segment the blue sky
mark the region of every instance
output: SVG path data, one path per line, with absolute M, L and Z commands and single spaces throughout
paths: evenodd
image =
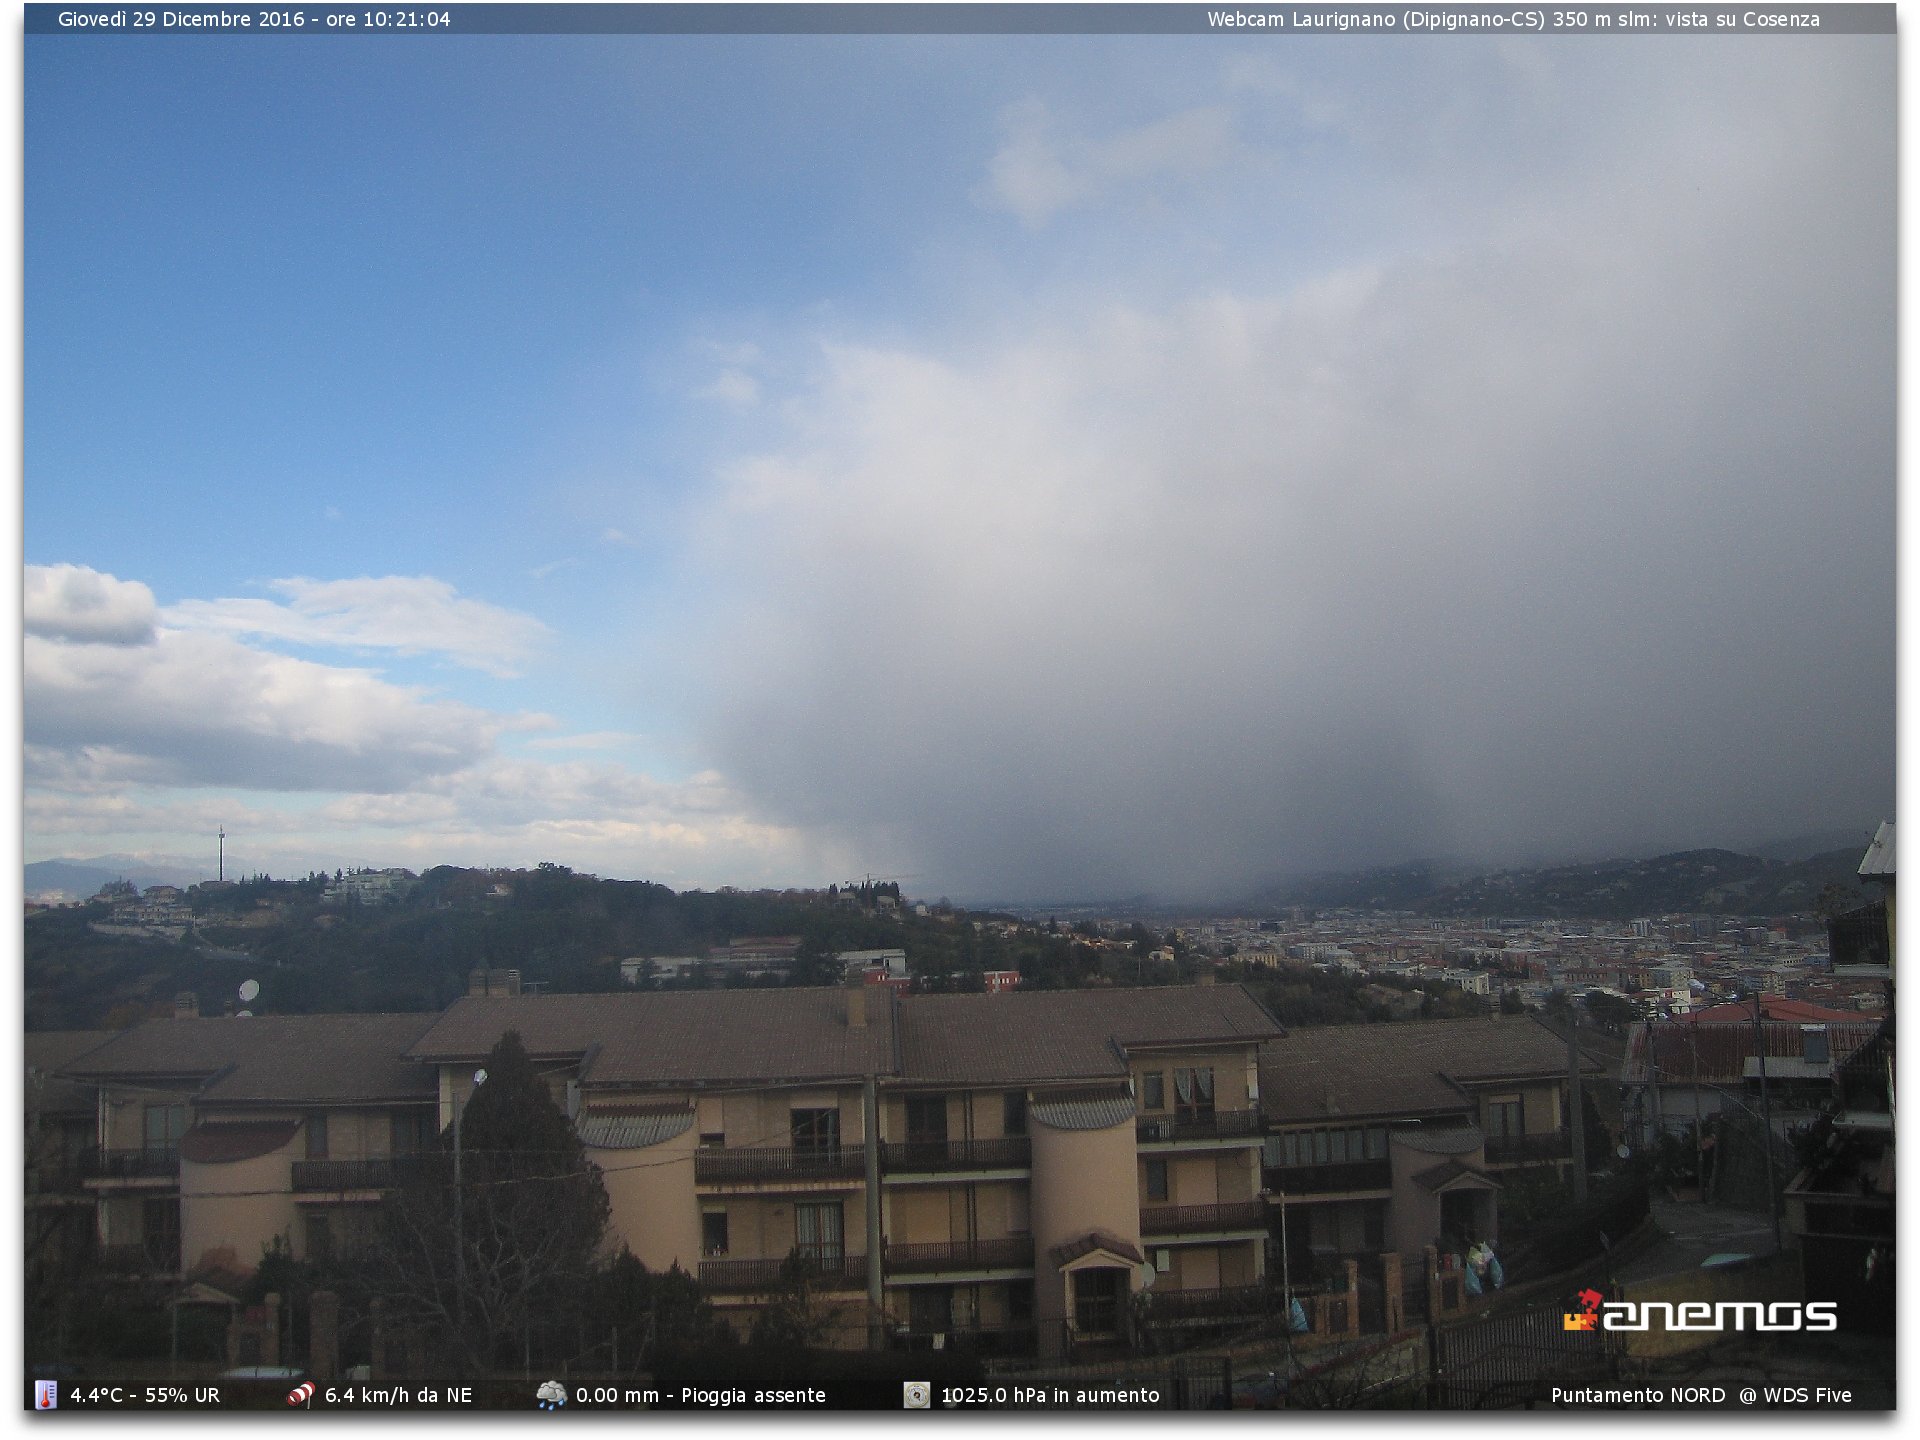
M 1892 804 L 1892 41 L 1561 42 L 757 37 L 107 40 L 33 36 L 26 45 L 26 855 L 200 857 L 216 823 L 245 868 L 555 861 L 680 885 L 820 883 L 870 869 L 958 895 L 1107 894 L 1246 882 L 1278 869 L 1452 852 L 1501 858 L 1744 840 L 1875 819 Z

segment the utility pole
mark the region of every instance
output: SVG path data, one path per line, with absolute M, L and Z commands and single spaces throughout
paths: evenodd
M 1578 1000 L 1569 1005 L 1567 1094 L 1569 1098 L 1573 1185 L 1575 1205 L 1585 1205 L 1587 1198 L 1587 1167 L 1585 1155 L 1584 1106 L 1577 1035 L 1579 1020 Z
M 1771 1125 L 1770 1101 L 1765 1050 L 1765 1037 L 1762 1026 L 1762 1003 L 1760 990 L 1756 987 L 1753 993 L 1754 1031 L 1761 1089 L 1763 1131 L 1762 1140 L 1771 1217 L 1777 1255 L 1783 1249 L 1778 1191 L 1775 1178 L 1774 1137 Z
M 454 1247 L 457 1325 L 463 1349 L 465 1344 L 466 1303 L 464 1205 L 461 1134 L 464 1109 L 456 1095 L 453 1099 L 454 1213 L 455 1221 Z M 475 1091 L 487 1079 L 487 1071 L 480 1069 L 474 1073 L 473 1082 Z
M 879 1152 L 879 1119 L 876 1075 L 870 1067 L 863 1079 L 862 1097 L 867 1265 L 866 1271 L 868 1314 L 868 1349 L 875 1351 L 884 1349 L 886 1341 L 883 1308 L 883 1254 Z

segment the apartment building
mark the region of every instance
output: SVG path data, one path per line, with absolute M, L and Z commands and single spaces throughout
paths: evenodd
M 835 1341 L 1079 1355 L 1138 1339 L 1143 1329 L 1205 1324 L 1271 1301 L 1269 1260 L 1284 1234 L 1298 1283 L 1316 1260 L 1420 1251 L 1443 1234 L 1497 1234 L 1500 1177 L 1518 1165 L 1568 1163 L 1564 1041 L 1523 1017 L 1284 1031 L 1243 987 L 1224 985 L 901 997 L 886 987 L 533 995 L 486 983 L 439 1014 L 154 1020 L 113 1037 L 53 1047 L 75 1139 L 92 1139 L 61 1191 L 91 1208 L 101 1260 L 134 1277 L 244 1275 L 273 1243 L 311 1260 L 350 1245 L 414 1152 L 433 1146 L 474 1092 L 475 1073 L 504 1034 L 514 1030 L 602 1173 L 611 1204 L 610 1246 L 626 1245 L 652 1269 L 677 1265 L 699 1278 L 719 1312 L 745 1330 L 796 1256 L 831 1315 Z
M 1284 1229 L 1289 1264 L 1303 1274 L 1329 1270 L 1342 1260 L 1395 1252 L 1411 1259 L 1440 1236 L 1497 1238 L 1501 1176 L 1518 1168 L 1543 1165 L 1564 1169 L 1573 1159 L 1567 1103 L 1567 1042 L 1531 1017 L 1498 1017 L 1298 1029 L 1260 1048 L 1261 1105 L 1268 1133 L 1264 1142 L 1265 1190 L 1276 1213 L 1275 1234 Z M 1583 1059 L 1582 1075 L 1600 1075 L 1599 1065 Z
M 62 1069 L 64 1077 L 94 1087 L 94 1147 L 85 1152 L 72 1182 L 94 1205 L 96 1238 L 103 1267 L 138 1278 L 200 1272 L 248 1273 L 278 1237 L 302 1257 L 320 1257 L 392 1183 L 394 1158 L 436 1141 L 434 1073 L 402 1054 L 435 1017 L 409 1014 L 170 1019 L 146 1022 L 85 1053 Z
M 858 1344 L 876 1324 L 894 1338 L 1065 1351 L 1129 1334 L 1135 1293 L 1213 1292 L 1260 1281 L 1267 1217 L 1259 1196 L 1258 1045 L 1284 1032 L 1241 986 L 895 997 L 880 986 L 835 989 L 462 999 L 419 1038 L 407 1054 L 437 1070 L 443 1124 L 471 1090 L 470 1072 L 507 1030 L 516 1030 L 536 1063 L 572 1093 L 577 1129 L 606 1178 L 614 1232 L 651 1268 L 677 1264 L 700 1277 L 722 1313 L 744 1328 L 796 1252 L 832 1301 L 839 1340 Z

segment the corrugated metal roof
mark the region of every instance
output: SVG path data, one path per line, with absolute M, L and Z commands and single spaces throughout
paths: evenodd
M 576 1128 L 582 1143 L 589 1148 L 606 1149 L 636 1149 L 650 1147 L 683 1134 L 691 1127 L 694 1117 L 690 1109 L 628 1112 L 586 1113 L 579 1118 Z
M 1882 821 L 1864 856 L 1857 873 L 1862 876 L 1872 878 L 1891 877 L 1895 876 L 1895 826 L 1893 821 Z
M 1129 1123 L 1136 1117 L 1134 1100 L 1124 1095 L 1089 1095 L 1034 1100 L 1029 1106 L 1028 1117 L 1057 1130 L 1099 1130 Z

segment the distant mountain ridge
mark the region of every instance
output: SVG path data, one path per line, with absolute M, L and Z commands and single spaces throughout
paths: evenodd
M 1789 862 L 1721 849 L 1684 851 L 1642 859 L 1616 859 L 1535 869 L 1506 869 L 1477 874 L 1448 873 L 1436 862 L 1420 861 L 1362 871 L 1314 876 L 1273 886 L 1252 899 L 1246 908 L 1263 911 L 1293 907 L 1401 910 L 1438 917 L 1529 916 L 1622 920 L 1671 913 L 1770 915 L 1811 912 L 1826 885 L 1837 883 L 1855 893 L 1861 905 L 1875 897 L 1856 878 L 1864 843 Z
M 186 887 L 211 878 L 206 872 L 176 863 L 144 861 L 130 856 L 106 856 L 74 860 L 60 859 L 29 863 L 24 866 L 24 895 L 27 900 L 84 900 L 97 893 L 104 884 L 122 878 L 142 889 L 158 884 Z

